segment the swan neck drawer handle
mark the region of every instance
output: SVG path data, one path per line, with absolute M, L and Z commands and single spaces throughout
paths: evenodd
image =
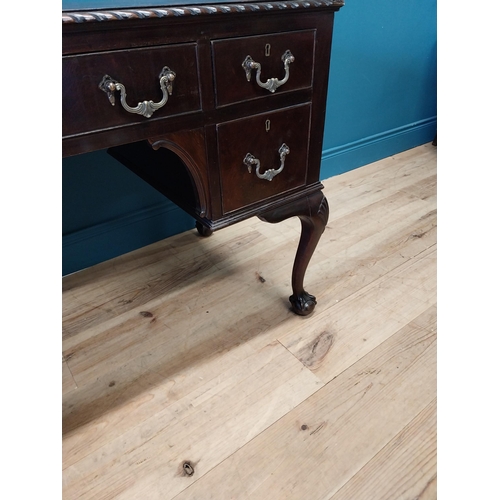
M 286 50 L 280 59 L 284 62 L 285 76 L 280 80 L 277 78 L 269 78 L 264 84 L 261 80 L 261 64 L 253 60 L 251 56 L 248 54 L 242 64 L 243 69 L 245 70 L 247 81 L 251 82 L 251 74 L 253 69 L 257 69 L 256 76 L 256 81 L 259 86 L 273 93 L 281 86 L 287 82 L 289 78 L 289 66 L 295 59 L 290 50 Z
M 264 173 L 260 173 L 260 160 L 255 157 L 248 152 L 244 159 L 243 162 L 247 167 L 250 174 L 252 170 L 252 166 L 256 166 L 255 173 L 259 179 L 264 179 L 270 181 L 278 174 L 283 171 L 285 162 L 285 158 L 290 152 L 289 148 L 284 142 L 278 151 L 280 158 L 280 165 L 279 169 L 267 169 Z
M 172 95 L 173 87 L 173 82 L 176 75 L 169 67 L 165 66 L 160 73 L 159 78 L 160 87 L 163 95 L 161 101 L 156 103 L 151 100 L 146 100 L 141 102 L 135 107 L 130 107 L 126 101 L 126 89 L 124 84 L 120 83 L 108 75 L 104 75 L 98 87 L 106 93 L 111 104 L 115 106 L 115 91 L 120 92 L 120 101 L 124 109 L 128 112 L 141 115 L 150 118 L 154 112 L 162 107 L 167 103 L 169 95 Z

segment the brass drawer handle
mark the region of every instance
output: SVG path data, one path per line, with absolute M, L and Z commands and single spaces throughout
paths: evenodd
M 275 92 L 277 88 L 281 86 L 289 80 L 289 66 L 295 59 L 290 50 L 286 50 L 280 59 L 284 62 L 285 75 L 283 79 L 273 78 L 268 79 L 264 84 L 261 80 L 261 64 L 253 60 L 248 54 L 242 64 L 242 66 L 246 73 L 247 81 L 250 82 L 252 69 L 257 69 L 256 77 L 256 81 L 259 86 L 270 91 L 271 93 Z
M 111 105 L 115 106 L 115 90 L 120 91 L 120 101 L 124 109 L 131 113 L 139 114 L 148 118 L 152 116 L 154 112 L 162 107 L 167 103 L 169 95 L 172 95 L 173 87 L 173 82 L 176 76 L 176 74 L 166 66 L 164 66 L 159 76 L 160 81 L 159 81 L 163 96 L 161 101 L 155 103 L 151 100 L 147 100 L 140 102 L 137 106 L 133 108 L 128 105 L 126 101 L 126 92 L 125 85 L 118 82 L 108 75 L 104 75 L 98 87 L 103 91 L 106 92 Z
M 256 174 L 258 178 L 263 179 L 270 181 L 284 169 L 285 160 L 285 156 L 291 152 L 289 148 L 284 142 L 279 149 L 278 152 L 280 156 L 280 169 L 267 169 L 264 173 L 260 173 L 260 160 L 255 157 L 249 153 L 244 157 L 243 163 L 247 166 L 249 173 L 251 173 L 253 165 L 256 165 Z

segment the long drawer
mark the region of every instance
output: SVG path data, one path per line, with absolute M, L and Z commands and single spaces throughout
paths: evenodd
M 196 43 L 182 44 L 78 55 L 63 57 L 62 67 L 63 77 L 63 107 L 62 111 L 63 137 L 114 127 L 167 118 L 172 116 L 201 110 Z M 116 89 L 111 97 L 100 85 L 106 75 L 112 80 L 121 84 L 125 87 L 127 105 L 134 110 L 140 102 L 151 101 L 156 104 L 161 103 L 166 94 L 167 102 L 161 107 L 153 111 L 150 117 L 128 111 L 121 105 L 120 98 L 123 93 Z M 171 95 L 160 88 L 160 75 L 165 67 L 175 74 L 175 80 L 167 82 L 171 85 Z M 113 106 L 110 97 L 115 100 Z

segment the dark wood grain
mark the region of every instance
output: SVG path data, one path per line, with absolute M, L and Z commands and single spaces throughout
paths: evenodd
M 314 1 L 251 3 L 111 11 L 63 13 L 63 155 L 68 156 L 107 148 L 114 157 L 194 217 L 200 234 L 209 236 L 213 231 L 256 215 L 269 222 L 277 222 L 296 215 L 302 220 L 302 234 L 292 274 L 292 308 L 298 314 L 307 315 L 315 308 L 316 300 L 303 289 L 304 274 L 328 218 L 328 205 L 321 193 L 319 179 L 334 14 L 344 3 L 340 0 L 320 0 Z M 126 86 L 128 104 L 132 107 L 145 100 L 160 101 L 159 73 L 165 65 L 176 73 L 172 94 L 165 105 L 149 118 L 122 109 L 117 91 L 115 107 L 111 105 L 106 94 L 98 86 L 105 73 Z M 290 79 L 272 93 L 256 84 L 254 70 L 248 82 L 242 63 L 247 54 L 262 65 L 262 82 L 270 78 L 282 79 L 285 73 L 282 54 L 290 49 L 295 59 L 290 65 Z M 261 162 L 260 173 L 280 167 L 279 149 L 284 143 L 291 150 L 285 158 L 283 170 L 270 181 L 256 177 L 254 166 L 250 171 L 243 161 L 248 152 Z
M 320 190 L 291 204 L 285 205 L 271 211 L 259 214 L 261 220 L 271 223 L 278 223 L 295 215 L 301 220 L 302 230 L 292 272 L 292 294 L 289 299 L 293 310 L 296 314 L 304 316 L 311 314 L 317 304 L 316 297 L 305 291 L 304 286 L 304 277 L 309 263 L 328 221 L 329 211 L 328 202 Z
M 261 80 L 265 83 L 268 78 L 275 78 L 282 79 L 285 74 L 282 56 L 289 49 L 296 60 L 290 66 L 290 75 L 288 81 L 276 90 L 277 93 L 292 92 L 297 90 L 311 87 L 314 56 L 315 30 L 305 30 L 303 31 L 261 35 L 218 40 L 212 42 L 214 62 L 214 75 L 216 83 L 216 91 L 217 105 L 222 106 L 245 101 L 264 98 L 271 99 L 275 96 L 269 91 L 258 86 L 256 82 L 256 70 L 252 71 L 251 78 L 248 82 L 242 63 L 247 55 L 251 56 L 253 60 L 261 64 L 262 70 Z M 269 55 L 266 55 L 266 44 L 269 48 Z
M 305 185 L 307 172 L 309 131 L 310 105 L 305 104 L 300 106 L 284 109 L 224 123 L 218 126 L 218 140 L 223 210 L 226 213 L 265 199 L 280 193 L 285 193 L 291 189 Z M 258 178 L 253 167 L 250 173 L 243 161 L 248 152 L 261 161 L 261 173 L 268 169 L 278 169 L 280 162 L 278 150 L 284 143 L 290 147 L 290 152 L 285 158 L 284 169 L 270 181 Z M 269 130 L 265 129 L 268 122 Z
M 172 86 L 172 94 L 165 105 L 154 113 L 154 119 L 165 118 L 179 114 L 198 111 L 201 107 L 197 66 L 196 47 L 195 43 L 152 48 L 116 51 L 64 57 L 62 62 L 63 78 L 63 137 L 81 133 L 92 132 L 107 128 L 145 122 L 150 119 L 143 116 L 126 111 L 120 103 L 120 92 L 115 91 L 115 104 L 111 105 L 106 93 L 98 87 L 104 75 L 108 75 L 126 87 L 127 104 L 134 108 L 140 101 L 149 100 L 156 102 L 162 101 L 162 94 L 159 83 L 159 76 L 163 67 L 167 66 L 177 74 Z

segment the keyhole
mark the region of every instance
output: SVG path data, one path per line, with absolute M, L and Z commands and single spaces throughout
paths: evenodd
M 269 119 L 267 119 L 265 123 L 265 129 L 267 133 L 270 129 L 271 123 Z
M 266 57 L 270 56 L 271 46 L 269 43 L 265 45 L 265 55 Z

